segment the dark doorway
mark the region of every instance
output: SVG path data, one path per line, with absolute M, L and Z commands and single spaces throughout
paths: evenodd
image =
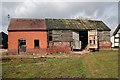
M 34 40 L 34 48 L 39 48 L 39 40 Z
M 18 40 L 18 54 L 21 52 L 22 53 L 26 52 L 26 40 Z
M 79 34 L 79 40 L 81 41 L 82 49 L 85 49 L 88 44 L 88 31 L 80 31 Z

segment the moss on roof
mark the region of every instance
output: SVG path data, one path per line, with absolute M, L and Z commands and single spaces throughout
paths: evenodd
M 110 31 L 110 28 L 109 28 L 101 21 L 87 20 L 83 19 L 85 20 L 81 19 L 47 19 L 45 20 L 46 22 L 46 28 L 49 29 L 70 29 L 77 30 L 75 29 L 80 30 L 89 30 L 94 29 L 101 30 Z
M 95 29 L 99 30 L 110 31 L 110 28 L 109 28 L 101 21 L 88 20 L 84 19 L 31 19 L 25 18 L 27 19 L 21 18 L 15 18 L 11 19 L 8 29 L 8 31 L 11 30 L 43 30 L 58 29 L 62 29 L 77 30 L 88 30 Z

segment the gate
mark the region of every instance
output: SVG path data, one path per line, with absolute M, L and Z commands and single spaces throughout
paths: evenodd
M 88 32 L 88 45 L 89 49 L 98 49 L 98 43 L 97 30 L 91 30 L 89 31 Z

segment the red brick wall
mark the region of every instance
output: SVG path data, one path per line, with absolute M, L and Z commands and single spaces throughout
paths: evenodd
M 70 47 L 71 46 L 70 42 L 49 42 L 49 47 Z
M 8 51 L 11 52 L 17 52 L 18 48 L 18 39 L 21 39 L 22 38 L 26 40 L 26 51 L 27 53 L 29 49 L 34 49 L 34 39 L 39 39 L 39 42 L 40 48 L 47 48 L 47 31 L 21 31 L 23 32 L 18 31 L 16 32 L 8 32 Z
M 48 42 L 47 44 L 47 31 L 21 31 L 23 32 L 18 31 L 16 32 L 8 32 L 8 49 L 9 53 L 16 54 L 17 54 L 18 50 L 18 39 L 25 39 L 26 41 L 26 52 L 31 53 L 42 53 L 51 52 L 49 53 L 56 52 L 61 52 L 59 51 L 64 52 L 72 51 L 71 50 L 69 42 L 64 42 L 61 44 L 65 46 L 62 46 L 58 45 L 61 47 L 47 48 L 48 44 L 47 46 Z M 34 48 L 34 39 L 39 39 L 39 42 L 40 48 Z
M 48 53 L 61 52 L 70 52 L 71 50 L 71 48 L 69 47 L 59 47 L 55 48 L 56 47 L 52 48 L 48 48 L 40 49 L 35 48 L 37 49 L 28 49 L 28 52 L 31 53 Z
M 99 49 L 111 49 L 111 42 L 105 41 L 101 42 L 99 42 Z

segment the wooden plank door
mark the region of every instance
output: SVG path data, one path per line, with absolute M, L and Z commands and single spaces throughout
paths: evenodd
M 98 49 L 98 41 L 97 30 L 91 30 L 89 31 L 88 32 L 88 45 L 89 49 Z
M 21 53 L 25 53 L 26 51 L 26 40 L 20 40 L 19 38 L 18 43 L 18 54 Z
M 73 40 L 73 49 L 81 49 L 81 41 L 77 40 Z
M 79 39 L 79 32 L 74 32 L 73 30 L 73 49 L 81 49 L 81 41 Z

